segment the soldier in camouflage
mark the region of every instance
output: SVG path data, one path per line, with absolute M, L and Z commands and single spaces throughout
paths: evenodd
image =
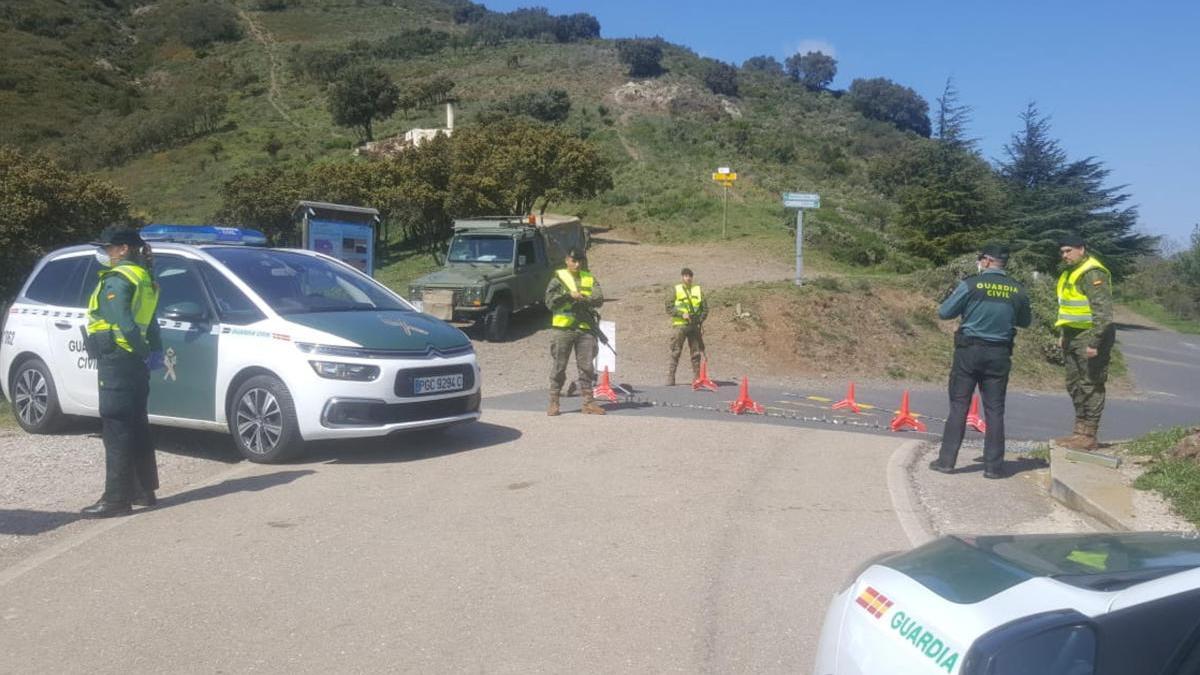
M 583 268 L 586 258 L 582 249 L 572 249 L 565 258 L 565 268 L 557 270 L 548 285 L 545 295 L 545 305 L 552 313 L 552 327 L 550 388 L 547 415 L 559 416 L 561 390 L 566 378 L 566 368 L 573 349 L 575 354 L 579 388 L 583 398 L 582 413 L 587 414 L 604 415 L 606 410 L 594 401 L 593 392 L 596 376 L 593 363 L 598 350 L 598 340 L 589 331 L 590 326 L 585 319 L 577 315 L 581 309 L 596 309 L 604 302 L 600 286 L 591 273 Z
M 1066 266 L 1057 283 L 1059 311 L 1056 325 L 1061 331 L 1060 344 L 1065 362 L 1066 386 L 1075 408 L 1075 424 L 1072 435 L 1054 440 L 1058 444 L 1069 449 L 1092 450 L 1098 446 L 1097 435 L 1105 403 L 1109 361 L 1115 340 L 1111 275 L 1108 269 L 1087 250 L 1086 242 L 1079 235 L 1071 234 L 1060 240 L 1060 253 Z

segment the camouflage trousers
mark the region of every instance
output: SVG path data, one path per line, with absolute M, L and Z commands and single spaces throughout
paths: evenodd
M 682 352 L 685 341 L 689 347 L 693 376 L 697 376 L 705 350 L 701 326 L 697 325 L 674 326 L 670 347 L 669 375 L 674 376 Z
M 1108 330 L 1097 348 L 1097 355 L 1091 358 L 1087 357 L 1088 340 L 1080 338 L 1081 331 L 1077 329 L 1063 328 L 1063 355 L 1065 363 L 1066 387 L 1074 405 L 1076 419 L 1098 425 L 1105 405 L 1108 368 L 1115 337 L 1115 330 Z
M 551 350 L 550 393 L 560 393 L 566 378 L 566 369 L 572 350 L 574 350 L 578 375 L 578 385 L 581 392 L 588 393 L 592 391 L 596 380 L 596 374 L 593 362 L 598 352 L 598 340 L 592 335 L 584 331 L 573 329 L 552 329 Z

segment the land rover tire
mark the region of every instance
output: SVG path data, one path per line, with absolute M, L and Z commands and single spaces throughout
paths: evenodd
M 258 463 L 276 463 L 281 462 L 299 453 L 303 446 L 303 440 L 299 431 L 293 399 L 284 383 L 273 375 L 256 375 L 242 382 L 231 399 L 228 418 L 228 424 L 237 449 L 247 460 Z
M 501 297 L 495 301 L 486 314 L 484 320 L 484 329 L 485 339 L 490 342 L 503 342 L 507 337 L 512 311 L 512 303 L 507 297 Z
M 14 371 L 10 386 L 13 399 L 11 403 L 16 420 L 21 428 L 30 434 L 50 434 L 59 429 L 65 419 L 57 397 L 57 389 L 47 366 L 40 358 L 30 358 L 21 362 Z

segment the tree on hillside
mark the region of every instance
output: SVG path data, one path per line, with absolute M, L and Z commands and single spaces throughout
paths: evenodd
M 786 74 L 783 65 L 772 56 L 759 55 L 749 58 L 742 64 L 742 68 L 747 71 L 758 72 L 782 76 Z
M 429 80 L 421 81 L 408 85 L 398 99 L 397 106 L 407 115 L 410 110 L 426 108 L 455 100 L 451 92 L 457 84 L 446 76 L 438 76 Z
M 931 132 L 928 114 L 928 104 L 913 89 L 898 84 L 886 78 L 854 79 L 849 90 L 849 98 L 852 107 L 865 117 L 890 123 L 902 130 L 911 131 L 927 138 Z
M 330 85 L 328 92 L 329 109 L 336 124 L 354 128 L 359 131 L 362 140 L 372 141 L 372 125 L 375 120 L 383 120 L 395 113 L 398 103 L 399 91 L 388 75 L 380 69 L 372 66 L 359 66 L 346 71 L 342 79 Z
M 258 172 L 246 172 L 235 175 L 220 187 L 221 206 L 214 216 L 215 222 L 237 227 L 249 227 L 261 230 L 275 244 L 295 244 L 292 210 L 299 199 L 309 199 L 307 177 L 303 171 L 279 168 L 272 166 Z
M 810 90 L 815 91 L 824 89 L 833 81 L 837 71 L 837 62 L 833 57 L 817 51 L 810 51 L 804 54 L 797 53 L 788 58 L 785 63 L 787 71 L 793 80 L 799 82 Z
M 566 43 L 582 40 L 600 38 L 601 26 L 597 18 L 590 14 L 584 13 L 576 13 L 574 14 L 557 17 L 557 22 L 555 28 L 555 36 L 558 42 Z
M 571 103 L 568 93 L 561 89 L 551 89 L 541 92 L 529 92 L 515 95 L 500 104 L 498 108 L 506 113 L 514 115 L 524 115 L 543 122 L 554 123 L 565 121 L 569 115 L 571 107 Z
M 87 241 L 108 224 L 127 220 L 130 214 L 128 200 L 122 191 L 110 183 L 60 168 L 52 159 L 37 153 L 27 154 L 7 146 L 0 146 L 0 305 L 10 299 L 40 256 L 59 246 Z
M 715 94 L 733 97 L 738 97 L 739 91 L 737 69 L 731 65 L 715 60 L 707 60 L 703 77 L 706 87 Z
M 629 67 L 629 77 L 653 77 L 661 74 L 662 47 L 659 40 L 653 39 L 626 39 L 617 41 L 618 59 Z
M 612 187 L 612 177 L 607 163 L 593 145 L 559 128 L 517 118 L 507 118 L 487 124 L 462 129 L 454 135 L 450 202 L 451 211 L 460 216 L 492 213 L 521 214 L 532 213 L 536 207 L 543 213 L 549 205 L 567 199 L 588 199 Z
M 1057 239 L 1066 232 L 1077 232 L 1088 241 L 1090 249 L 1098 253 L 1115 276 L 1120 276 L 1131 270 L 1136 259 L 1153 251 L 1159 238 L 1136 232 L 1138 209 L 1127 205 L 1130 195 L 1123 192 L 1125 186 L 1105 186 L 1111 171 L 1093 156 L 1071 162 L 1050 133 L 1049 119 L 1041 115 L 1034 103 L 1030 103 L 1020 116 L 1023 127 L 1005 147 L 1006 159 L 999 164 L 998 171 L 1006 189 L 1010 232 L 1015 245 L 1030 249 L 1042 271 L 1053 272 L 1059 264 Z
M 959 103 L 957 87 L 954 85 L 953 78 L 947 78 L 942 95 L 937 100 L 937 111 L 935 115 L 934 137 L 944 144 L 973 151 L 978 139 L 967 137 L 967 126 L 970 122 L 972 107 Z

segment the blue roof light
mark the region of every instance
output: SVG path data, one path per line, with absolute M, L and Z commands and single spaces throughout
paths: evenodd
M 141 237 L 148 242 L 172 242 L 197 245 L 204 244 L 229 244 L 263 246 L 267 245 L 267 239 L 262 232 L 254 229 L 213 226 L 183 225 L 152 224 L 141 229 Z

